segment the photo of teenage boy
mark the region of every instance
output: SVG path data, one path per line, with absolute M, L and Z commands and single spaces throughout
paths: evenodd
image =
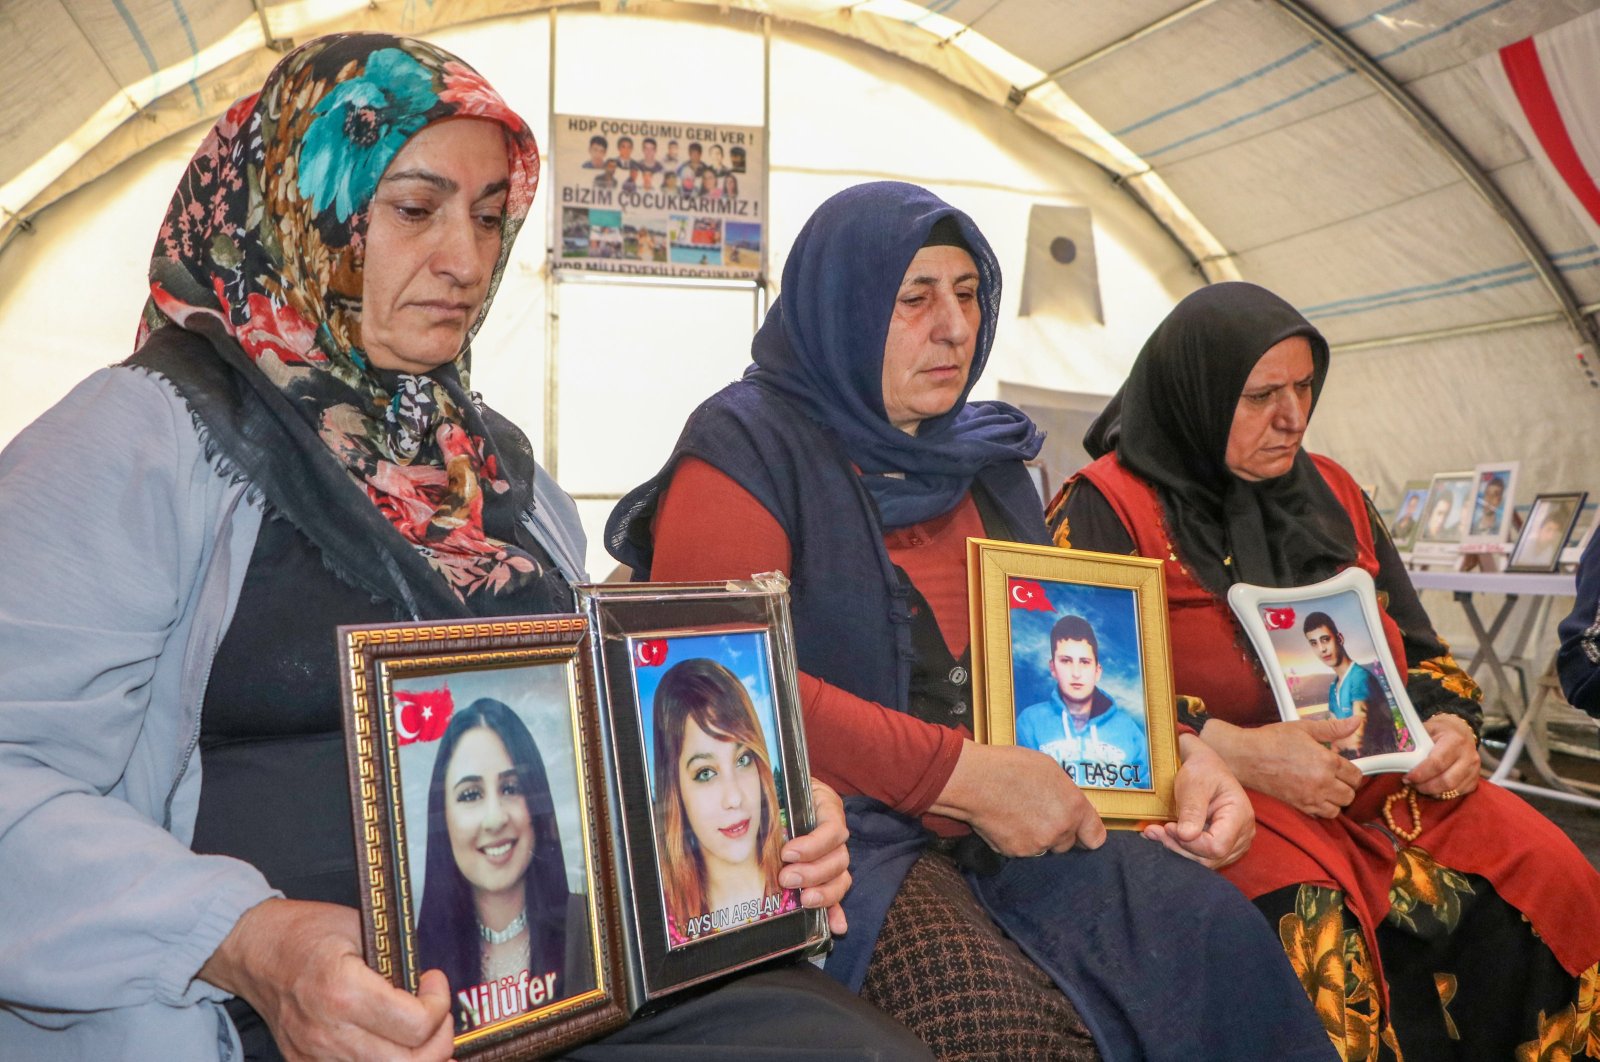
M 607 139 L 599 134 L 590 138 L 588 149 L 588 159 L 581 168 L 588 170 L 604 170 L 606 162 L 606 156 L 609 145 Z
M 740 174 L 746 172 L 746 151 L 744 147 L 740 146 L 735 146 L 730 149 L 731 169 L 733 173 Z
M 626 135 L 619 137 L 617 143 L 617 176 L 622 180 L 625 188 L 632 190 L 635 184 L 634 174 L 637 164 L 633 157 L 634 143 L 631 137 Z
M 688 188 L 690 180 L 697 181 L 705 168 L 702 145 L 697 142 L 690 142 L 687 148 L 689 160 L 679 167 L 678 174 L 681 182 Z
M 1146 789 L 1151 786 L 1148 740 L 1144 723 L 1121 707 L 1099 684 L 1102 673 L 1099 644 L 1093 626 L 1078 615 L 1064 615 L 1052 626 L 1047 669 L 1056 686 L 1048 699 L 1025 708 L 1016 719 L 1017 744 L 1046 753 L 1056 760 L 1079 786 Z
M 593 181 L 593 188 L 616 189 L 619 185 L 617 174 L 618 166 L 616 158 L 607 158 L 603 164 L 603 172 L 596 175 Z
M 1334 681 L 1328 692 L 1328 708 L 1333 717 L 1339 719 L 1361 718 L 1364 722 L 1355 732 L 1333 744 L 1334 750 L 1350 759 L 1396 751 L 1397 745 L 1391 712 L 1379 685 L 1367 668 L 1354 662 L 1345 648 L 1345 638 L 1328 613 L 1317 611 L 1308 614 L 1301 628 L 1319 660 L 1334 672 Z
M 633 166 L 639 177 L 640 187 L 646 191 L 656 189 L 660 184 L 660 177 L 664 168 L 662 162 L 657 159 L 658 142 L 652 137 L 644 137 L 640 144 L 642 156 Z

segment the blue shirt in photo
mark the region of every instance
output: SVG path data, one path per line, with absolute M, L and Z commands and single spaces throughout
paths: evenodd
M 1363 666 L 1352 663 L 1342 679 L 1336 676 L 1329 693 L 1329 709 L 1334 718 L 1347 719 L 1352 716 L 1355 702 L 1365 701 L 1370 708 L 1381 705 L 1375 695 L 1374 685 L 1371 674 Z
M 1091 715 L 1081 728 L 1074 726 L 1058 689 L 1048 699 L 1027 707 L 1017 717 L 1016 744 L 1046 753 L 1056 760 L 1080 787 L 1146 789 L 1151 787 L 1148 743 L 1144 723 L 1120 707 L 1105 691 L 1096 687 Z

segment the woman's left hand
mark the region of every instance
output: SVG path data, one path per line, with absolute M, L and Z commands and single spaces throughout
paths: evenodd
M 1178 854 L 1215 869 L 1228 865 L 1243 856 L 1249 847 L 1255 833 L 1255 818 L 1248 796 L 1219 755 L 1195 735 L 1186 733 L 1180 736 L 1180 750 L 1183 760 L 1174 783 L 1174 793 L 1178 814 L 1176 822 L 1148 825 L 1142 835 L 1161 843 Z
M 826 908 L 830 929 L 835 934 L 844 934 L 849 926 L 840 904 L 851 883 L 849 870 L 848 833 L 842 800 L 832 788 L 814 778 L 812 783 L 816 823 L 814 831 L 788 842 L 781 851 L 785 864 L 778 881 L 784 888 L 801 888 L 801 904 L 809 908 Z
M 1435 797 L 1452 792 L 1456 795 L 1464 795 L 1476 788 L 1480 778 L 1480 758 L 1470 726 L 1458 716 L 1439 714 L 1426 719 L 1423 725 L 1433 741 L 1433 747 L 1423 761 L 1406 774 L 1403 780 L 1425 795 Z

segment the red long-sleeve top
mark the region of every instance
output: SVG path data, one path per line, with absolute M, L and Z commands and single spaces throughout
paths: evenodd
M 962 731 L 931 724 L 861 697 L 802 672 L 799 687 L 813 773 L 842 793 L 868 795 L 907 815 L 922 816 L 948 782 L 967 735 Z M 662 581 L 741 579 L 765 571 L 791 572 L 791 544 L 778 522 L 756 498 L 729 476 L 702 460 L 686 456 L 678 465 L 662 499 L 654 525 L 655 551 L 650 577 Z M 982 520 L 970 495 L 955 510 L 941 517 L 887 534 L 884 540 L 891 559 L 904 571 L 927 602 L 953 655 L 964 652 L 970 639 L 966 571 L 966 538 L 984 536 Z M 947 834 L 954 823 L 931 815 L 929 825 Z

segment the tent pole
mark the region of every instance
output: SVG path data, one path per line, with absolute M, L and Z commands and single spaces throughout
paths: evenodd
M 1440 150 L 1503 221 L 1560 308 L 1560 313 L 1583 344 L 1594 346 L 1596 333 L 1571 289 L 1550 261 L 1519 212 L 1459 143 L 1410 91 L 1300 0 L 1273 0 L 1277 7 L 1338 54 L 1403 113 Z
M 547 228 L 547 252 L 544 265 L 546 317 L 543 446 L 543 464 L 553 481 L 557 475 L 559 436 L 559 283 L 554 265 L 558 242 L 562 238 L 555 194 L 546 195 L 548 215 Z M 547 133 L 541 158 L 541 177 L 549 161 L 554 142 L 556 117 L 557 26 L 558 9 L 553 6 L 549 12 L 548 48 Z
M 1212 4 L 1217 0 L 1194 0 L 1185 6 L 1090 53 L 1072 61 L 1049 72 L 1032 84 L 1020 89 L 1021 95 L 1025 96 L 1043 85 L 1057 80 L 1077 70 L 1114 53 L 1167 27 Z M 1014 93 L 1012 99 L 1020 100 Z M 1014 111 L 1016 106 L 1008 104 Z

